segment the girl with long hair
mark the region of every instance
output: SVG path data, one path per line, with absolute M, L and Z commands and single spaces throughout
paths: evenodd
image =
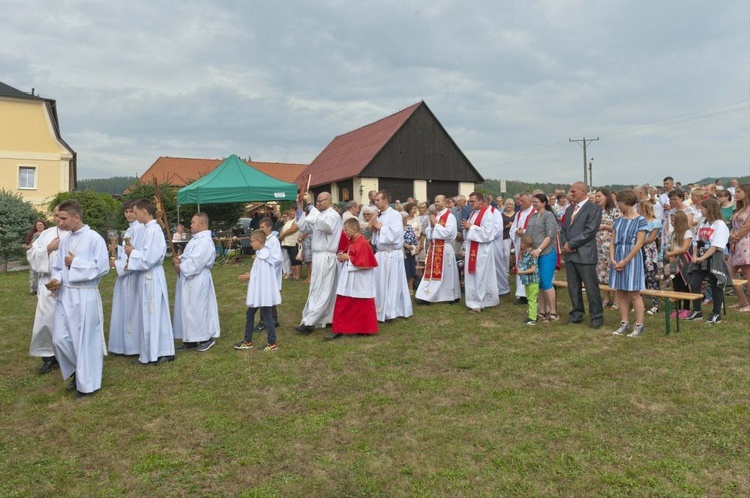
M 713 308 L 711 316 L 707 317 L 705 321 L 710 324 L 717 324 L 721 322 L 721 309 L 724 298 L 724 289 L 729 278 L 729 272 L 724 260 L 723 251 L 729 241 L 729 230 L 722 217 L 718 201 L 712 198 L 707 198 L 700 203 L 702 221 L 697 230 L 697 242 L 693 249 L 693 261 L 688 270 L 691 291 L 699 294 L 703 280 L 707 277 L 710 285 L 713 302 Z M 703 318 L 701 306 L 703 300 L 699 298 L 693 301 L 693 312 L 685 320 L 697 320 Z
M 600 188 L 595 193 L 595 203 L 602 208 L 602 219 L 596 237 L 598 254 L 597 275 L 600 284 L 608 284 L 610 275 L 610 258 L 609 249 L 614 231 L 613 226 L 615 221 L 621 214 L 612 199 L 611 192 L 605 188 Z M 602 306 L 615 310 L 619 308 L 619 304 L 615 301 L 614 292 L 609 291 L 606 295 Z
M 680 210 L 670 215 L 673 228 L 669 238 L 664 240 L 664 259 L 667 265 L 666 274 L 671 280 L 674 292 L 690 292 L 687 270 L 692 259 L 692 243 L 694 236 L 690 229 L 687 215 Z M 690 301 L 681 299 L 672 317 L 687 318 L 690 314 Z
M 644 266 L 646 289 L 659 290 L 659 282 L 658 278 L 662 273 L 662 263 L 659 258 L 659 254 L 657 246 L 657 240 L 662 228 L 661 220 L 655 219 L 653 205 L 647 200 L 643 200 L 638 203 L 638 211 L 645 219 L 648 225 L 646 238 L 642 249 Z M 652 307 L 646 312 L 650 315 L 655 315 L 658 311 L 659 305 L 659 301 L 656 297 L 652 297 Z
M 750 184 L 740 184 L 735 189 L 735 198 L 736 208 L 732 215 L 731 220 L 729 267 L 732 277 L 736 276 L 738 271 L 741 271 L 743 279 L 748 280 L 750 274 Z M 734 289 L 738 299 L 738 303 L 732 306 L 743 312 L 750 312 L 749 298 L 740 285 L 735 285 Z

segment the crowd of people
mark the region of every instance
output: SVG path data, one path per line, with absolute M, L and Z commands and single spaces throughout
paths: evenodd
M 588 301 L 588 321 L 594 330 L 603 327 L 605 309 L 619 310 L 620 322 L 613 334 L 634 337 L 644 333 L 644 315 L 660 313 L 658 298 L 645 305 L 640 291 L 670 287 L 673 291 L 700 294 L 702 298 L 682 302 L 674 312 L 686 320 L 720 324 L 724 295 L 730 288 L 737 296 L 736 311 L 750 312 L 746 288 L 731 281 L 741 272 L 745 280 L 750 272 L 750 184 L 690 186 L 684 191 L 668 176 L 660 189 L 645 185 L 613 193 L 604 188 L 589 192 L 584 183 L 574 183 L 568 191 L 521 193 L 505 200 L 476 192 L 451 198 L 439 194 L 429 202 L 393 200 L 387 191 L 371 191 L 365 206 L 350 202 L 337 211 L 328 192 L 319 193 L 309 205 L 301 198 L 278 219 L 260 218 L 249 238 L 255 257 L 250 271 L 238 277 L 247 284 L 245 333 L 234 349 L 251 350 L 255 333 L 266 329 L 267 341 L 262 351 L 277 351 L 278 307 L 284 279 L 301 280 L 301 266 L 307 263 L 309 289 L 301 320 L 294 330 L 303 336 L 330 326 L 324 340 L 378 333 L 379 323 L 411 317 L 414 306 L 460 303 L 462 294 L 469 313 L 482 313 L 498 305 L 505 296 L 528 309 L 521 324 L 530 326 L 560 320 L 553 278 L 564 266 L 571 306 L 565 325 L 583 323 Z M 149 200 L 127 201 L 122 208 L 129 225 L 120 243 L 106 241 L 84 224 L 80 204 L 68 199 L 54 209 L 55 226 L 51 228 L 35 225 L 27 254 L 31 270 L 36 273 L 38 302 L 29 354 L 43 359 L 38 371 L 45 374 L 59 365 L 70 390 L 82 398 L 100 389 L 104 354 L 137 355 L 136 364 L 157 365 L 173 361 L 177 350 L 209 351 L 220 335 L 220 323 L 211 270 L 217 255 L 206 214 L 198 213 L 191 219 L 191 238 L 186 241 L 171 262 L 178 276 L 172 317 L 163 265 L 167 247 L 162 229 L 154 218 L 154 207 Z M 108 341 L 104 337 L 99 281 L 111 269 L 117 271 Z M 712 303 L 712 312 L 704 317 L 701 305 Z M 602 299 L 601 283 L 613 289 Z

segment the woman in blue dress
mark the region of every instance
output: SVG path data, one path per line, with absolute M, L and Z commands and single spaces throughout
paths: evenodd
M 614 222 L 613 242 L 610 246 L 611 269 L 610 274 L 610 287 L 616 289 L 621 318 L 620 327 L 612 334 L 621 336 L 630 330 L 629 321 L 629 301 L 632 301 L 635 317 L 635 323 L 632 331 L 627 337 L 638 337 L 644 330 L 644 305 L 639 292 L 645 288 L 645 279 L 643 257 L 641 251 L 648 229 L 648 224 L 643 216 L 639 215 L 634 208 L 639 198 L 633 189 L 626 189 L 617 193 L 616 200 L 623 215 Z

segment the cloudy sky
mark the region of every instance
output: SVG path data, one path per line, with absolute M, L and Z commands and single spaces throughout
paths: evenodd
M 63 137 L 79 154 L 79 179 L 141 174 L 160 156 L 219 158 L 233 153 L 259 161 L 310 162 L 334 137 L 424 100 L 484 178 L 569 182 L 582 179 L 582 148 L 568 139 L 601 137 L 588 148 L 594 164 L 594 184 L 658 182 L 667 174 L 683 180 L 750 174 L 750 4 L 747 0 L 601 1 L 509 0 L 348 1 L 340 0 L 252 1 L 160 0 L 117 2 L 60 0 L 0 1 L 0 82 L 57 100 Z

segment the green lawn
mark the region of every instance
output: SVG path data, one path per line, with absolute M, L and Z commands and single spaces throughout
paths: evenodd
M 665 337 L 663 314 L 646 318 L 647 333 L 636 339 L 612 337 L 620 316 L 608 310 L 602 331 L 579 325 L 521 325 L 526 309 L 506 302 L 479 315 L 469 314 L 463 304 L 416 307 L 414 317 L 382 325 L 379 336 L 323 342 L 323 330 L 303 338 L 291 330 L 298 323 L 308 287 L 300 282 L 284 283 L 278 353 L 236 352 L 231 345 L 243 336 L 245 286 L 235 278 L 248 267 L 219 266 L 213 271 L 220 302 L 222 337 L 207 353 L 181 353 L 174 363 L 159 367 L 131 365 L 131 358 L 109 356 L 105 361 L 103 389 L 91 398 L 75 401 L 56 370 L 47 376 L 37 375 L 38 360 L 27 357 L 36 298 L 28 294 L 27 273 L 0 274 L 0 347 L 2 426 L 0 433 L 0 496 L 325 496 L 750 496 L 750 389 L 750 315 L 730 314 L 720 326 L 683 322 L 681 331 Z M 101 284 L 107 331 L 114 276 L 109 274 Z M 560 292 L 562 318 L 569 308 L 566 292 Z M 170 291 L 174 290 L 174 275 L 166 262 Z

